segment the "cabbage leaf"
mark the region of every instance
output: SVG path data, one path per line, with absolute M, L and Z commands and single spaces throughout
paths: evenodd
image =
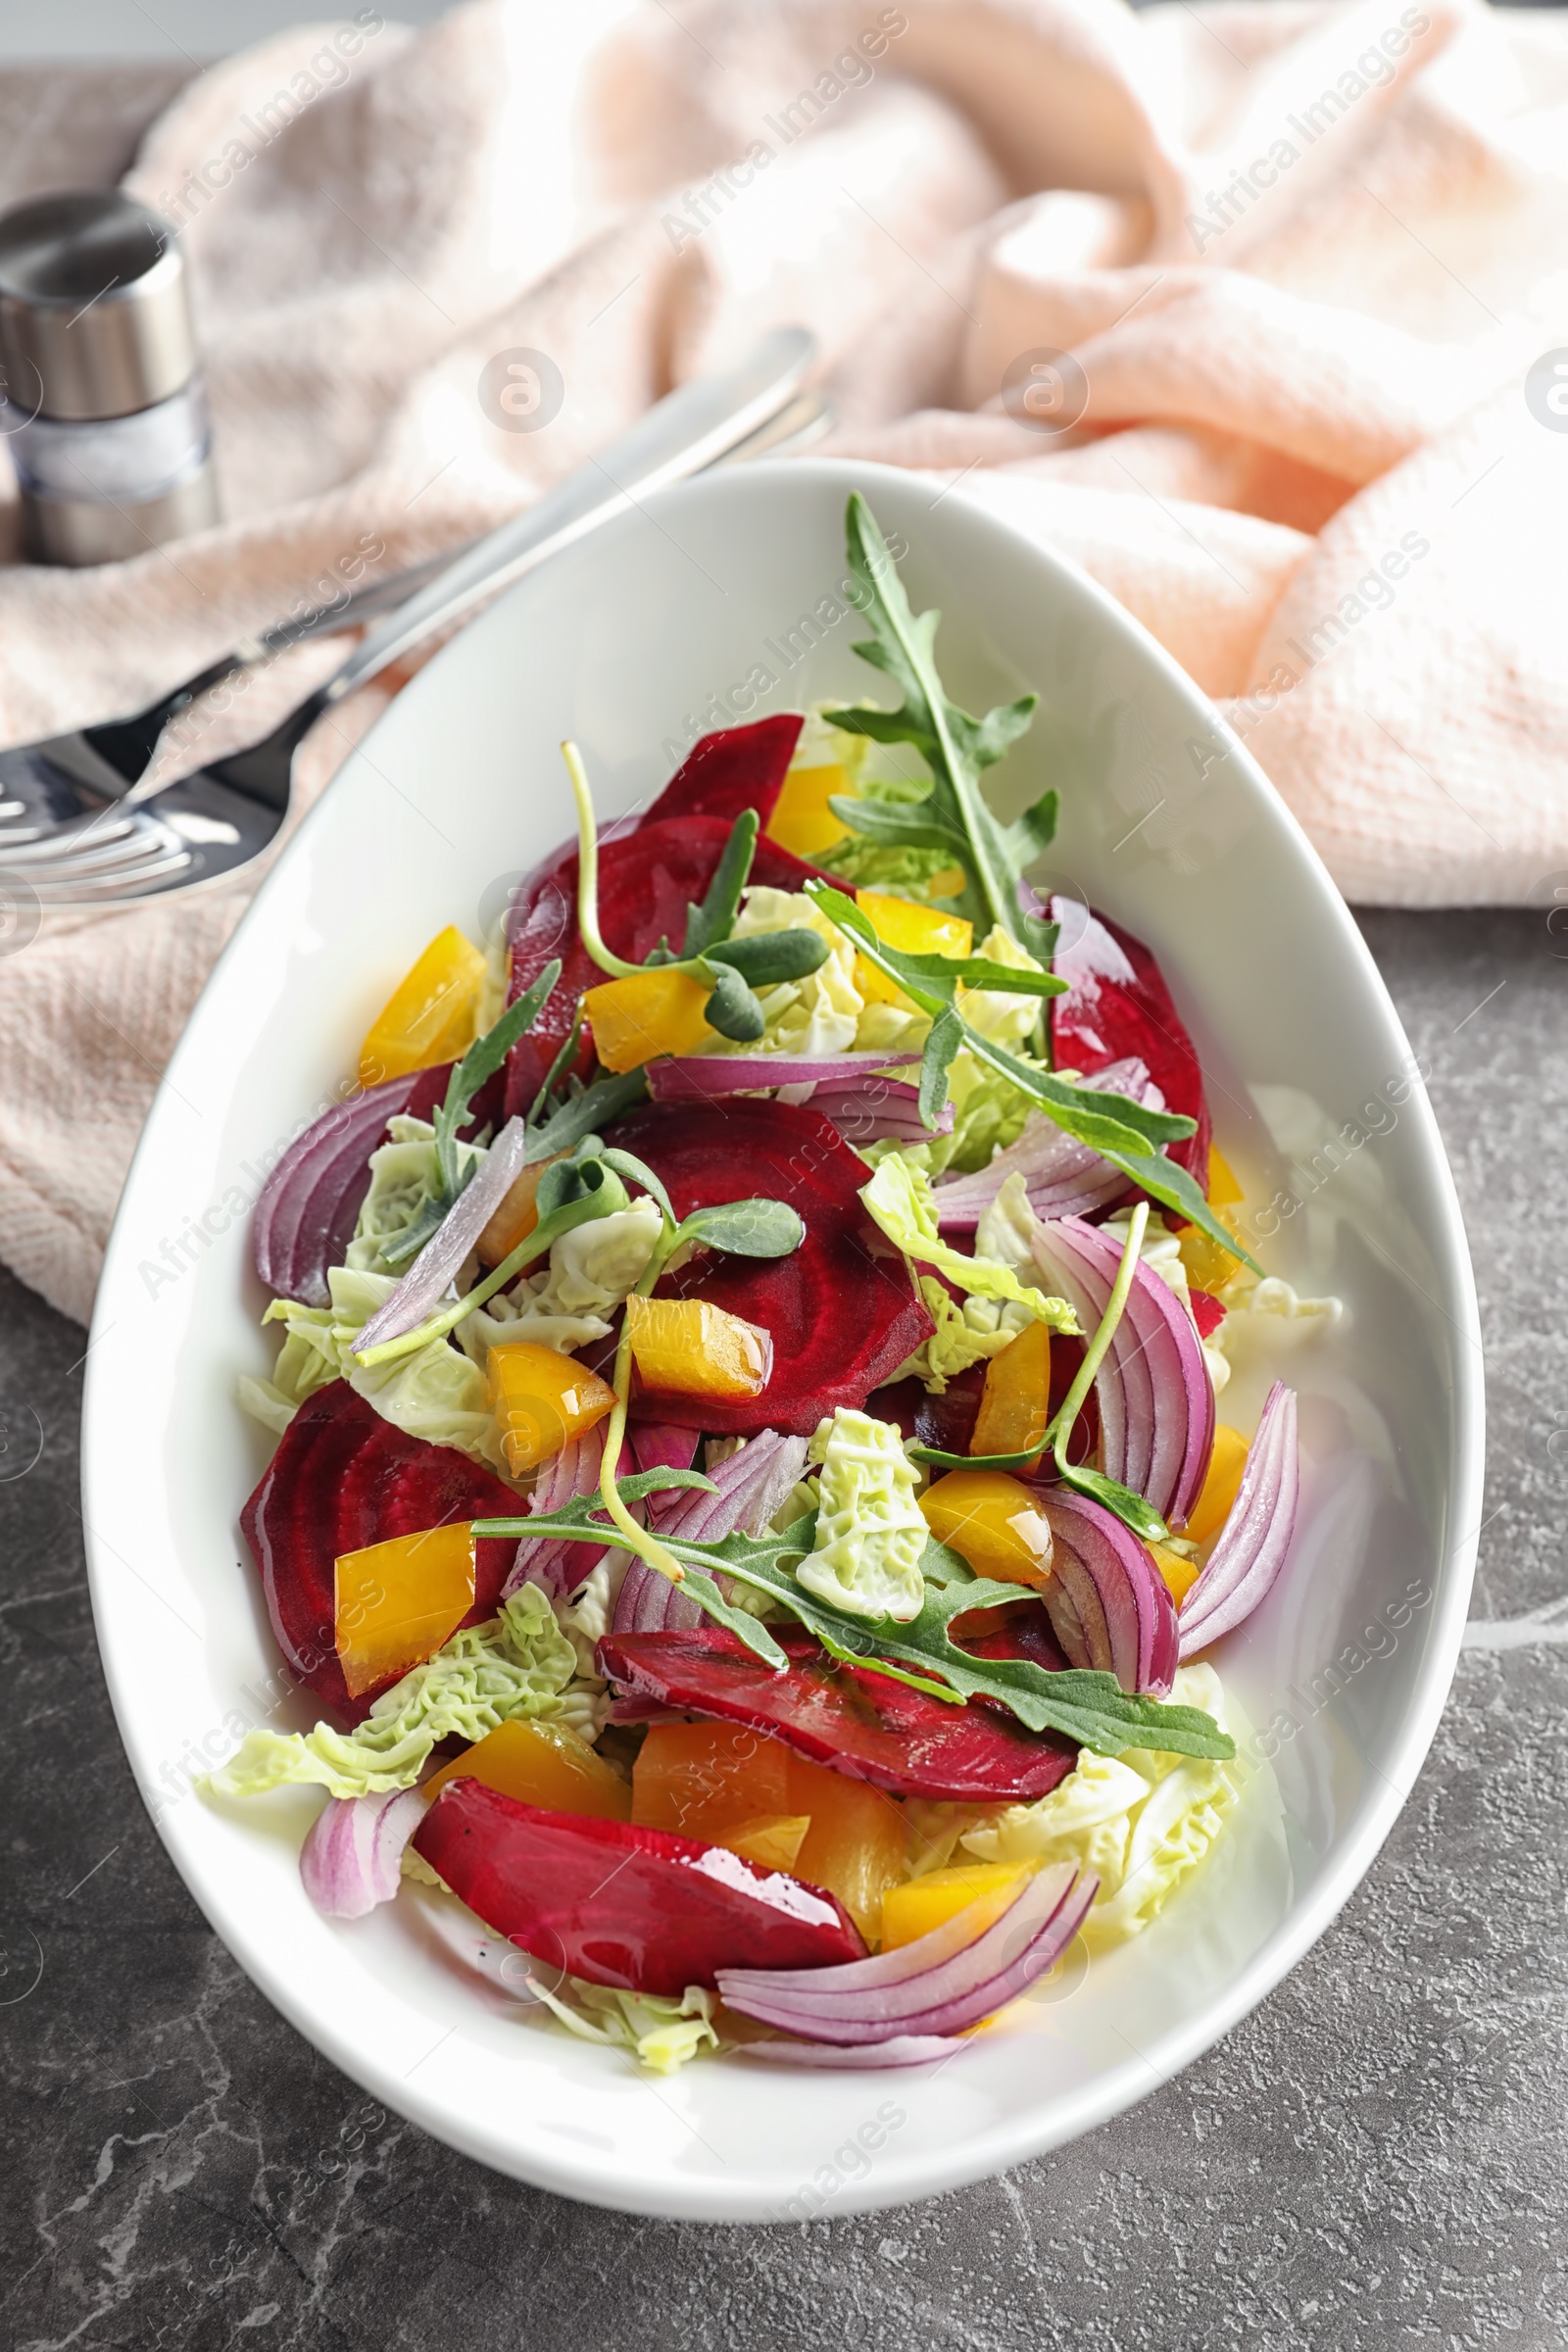
M 1092 1951 L 1108 1947 L 1142 1933 L 1209 1852 L 1241 1795 L 1237 1767 L 1223 1761 L 1129 1747 L 1113 1758 L 1085 1748 L 1075 1769 L 1050 1795 L 1031 1804 L 1011 1806 L 961 1835 L 959 1841 L 969 1854 L 985 1862 L 1073 1863 L 1099 1877 L 1100 1886 L 1083 1931 Z M 1228 1731 L 1223 1686 L 1212 1668 L 1200 1663 L 1177 1673 L 1171 1702 L 1200 1708 Z
M 398 1277 L 337 1266 L 327 1272 L 331 1306 L 318 1309 L 276 1298 L 268 1309 L 263 1322 L 282 1321 L 286 1336 L 270 1383 L 242 1378 L 238 1391 L 243 1407 L 280 1435 L 308 1396 L 333 1379 L 344 1379 L 387 1420 L 416 1438 L 455 1447 L 510 1481 L 481 1368 L 439 1336 L 412 1352 L 378 1364 L 360 1366 L 353 1353 L 362 1328 L 395 1288 Z
M 211 1785 L 223 1795 L 255 1795 L 288 1784 L 320 1784 L 336 1798 L 377 1794 L 414 1786 L 437 1742 L 452 1736 L 475 1742 L 505 1720 L 537 1718 L 564 1722 L 592 1741 L 597 1737 L 604 1705 L 595 1692 L 572 1691 L 578 1656 L 540 1589 L 526 1584 L 503 1602 L 498 1618 L 458 1632 L 431 1657 L 375 1699 L 366 1720 L 346 1733 L 320 1722 L 306 1735 L 257 1728 L 248 1733 L 233 1757 L 210 1776 Z
M 941 1241 L 937 1205 L 928 1177 L 896 1152 L 882 1158 L 870 1182 L 860 1191 L 861 1200 L 883 1233 L 908 1256 L 933 1266 L 970 1296 L 1016 1303 L 1056 1331 L 1076 1336 L 1079 1327 L 1072 1307 L 1060 1298 L 1048 1298 L 1036 1288 L 1021 1284 L 1010 1268 L 990 1259 L 966 1254 Z
M 796 1580 L 804 1589 L 857 1616 L 907 1624 L 919 1614 L 925 1597 L 920 1563 L 929 1533 L 916 1499 L 916 1473 L 905 1453 L 899 1428 L 857 1410 L 840 1406 L 817 1430 L 809 1452 L 820 1465 L 819 1505 L 812 1550 L 796 1565 Z

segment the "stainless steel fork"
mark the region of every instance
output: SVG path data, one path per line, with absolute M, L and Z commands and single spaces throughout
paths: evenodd
M 814 356 L 814 340 L 805 328 L 774 329 L 735 369 L 695 380 L 661 401 L 620 437 L 527 511 L 459 554 L 366 635 L 331 675 L 260 743 L 163 787 L 143 777 L 115 791 L 114 771 L 96 787 L 79 774 L 74 788 L 100 804 L 13 845 L 0 829 L 0 892 L 51 907 L 101 907 L 165 896 L 225 880 L 267 852 L 287 814 L 295 751 L 313 726 L 348 695 L 480 603 L 654 491 L 716 464 L 771 452 L 824 429 L 827 405 L 802 387 Z

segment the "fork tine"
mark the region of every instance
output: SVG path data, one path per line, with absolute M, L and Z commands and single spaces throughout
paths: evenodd
M 27 883 L 38 903 L 46 907 L 130 903 L 143 896 L 151 896 L 164 880 L 187 868 L 192 861 L 189 851 L 172 851 L 147 859 L 138 866 L 124 870 L 41 880 Z M 4 869 L 0 867 L 0 881 L 4 880 Z
M 89 847 L 76 847 L 58 857 L 9 858 L 0 853 L 0 876 L 10 873 L 36 891 L 57 893 L 80 885 L 138 882 L 151 871 L 172 872 L 191 861 L 191 852 L 172 827 L 150 815 L 137 815 L 115 829 L 112 837 Z
M 0 863 L 9 866 L 63 863 L 74 857 L 92 855 L 99 847 L 134 836 L 137 823 L 136 812 L 105 809 L 88 818 L 72 820 L 45 828 L 19 829 L 20 838 L 0 826 Z

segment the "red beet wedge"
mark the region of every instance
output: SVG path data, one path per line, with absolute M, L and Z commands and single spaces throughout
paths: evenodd
M 1054 1734 L 1032 1734 L 1007 1712 L 983 1700 L 956 1707 L 872 1671 L 835 1663 L 808 1634 L 778 1636 L 792 1662 L 787 1672 L 774 1672 L 725 1630 L 708 1624 L 688 1631 L 606 1636 L 599 1645 L 600 1669 L 628 1693 L 677 1710 L 736 1722 L 775 1737 L 812 1760 L 899 1795 L 958 1801 L 1030 1801 L 1049 1793 L 1075 1766 L 1078 1748 Z M 973 1643 L 976 1654 L 1031 1655 L 1009 1633 L 1010 1647 Z M 1053 1643 L 1047 1654 L 1061 1663 Z
M 718 1970 L 728 1967 L 811 1968 L 861 1958 L 866 1946 L 837 1898 L 786 1874 L 761 1870 L 727 1849 L 649 1828 L 534 1808 L 470 1779 L 449 1782 L 413 1838 L 416 1848 L 461 1899 L 491 1928 L 539 1961 L 554 1989 L 557 1971 L 621 1990 L 676 1996 L 689 1984 L 712 1986 Z
M 725 1433 L 770 1430 L 808 1436 L 837 1405 L 857 1405 L 927 1337 L 933 1325 L 901 1257 L 872 1225 L 858 1197 L 868 1170 L 832 1124 L 812 1108 L 735 1095 L 708 1105 L 653 1105 L 612 1129 L 606 1140 L 641 1157 L 662 1177 L 679 1218 L 700 1207 L 757 1196 L 777 1199 L 796 1208 L 808 1229 L 801 1248 L 784 1258 L 762 1260 L 704 1251 L 660 1283 L 658 1295 L 701 1298 L 772 1333 L 773 1374 L 760 1397 L 722 1401 L 648 1389 L 634 1397 L 633 1417 Z
M 1195 1118 L 1198 1131 L 1189 1139 L 1169 1146 L 1169 1154 L 1206 1190 L 1210 1121 L 1197 1051 L 1173 1002 L 1156 958 L 1144 943 L 1103 916 L 1059 896 L 1051 901 L 1051 916 L 1062 927 L 1054 971 L 1069 983 L 1066 993 L 1050 1000 L 1055 1065 L 1087 1076 L 1125 1056 L 1140 1056 L 1163 1094 L 1166 1110 Z
M 604 941 L 614 954 L 639 963 L 665 939 L 676 952 L 684 941 L 688 906 L 702 902 L 731 835 L 730 818 L 698 814 L 643 822 L 635 832 L 600 841 L 599 914 Z M 576 924 L 577 853 L 567 846 L 528 876 L 513 899 L 509 921 L 511 958 L 509 1003 L 522 995 L 554 956 L 563 959 L 563 977 L 543 1010 L 508 1058 L 507 1115 L 525 1112 L 570 1028 L 579 996 L 606 979 L 581 943 Z M 759 842 L 751 872 L 751 882 L 796 892 L 815 870 L 766 840 Z M 591 1062 L 586 1049 L 579 1064 L 584 1075 Z
M 272 1628 L 290 1670 L 346 1723 L 363 1720 L 378 1690 L 350 1699 L 334 1642 L 335 1558 L 345 1553 L 450 1522 L 516 1514 L 515 1493 L 461 1452 L 410 1436 L 387 1421 L 341 1380 L 315 1393 L 297 1412 L 241 1517 L 241 1525 L 261 1574 Z M 516 1546 L 511 1540 L 485 1539 L 476 1545 L 476 1598 L 465 1624 L 494 1616 Z
M 756 809 L 764 832 L 776 803 L 804 722 L 794 714 L 779 714 L 740 727 L 717 732 L 702 738 L 645 814 L 643 825 L 690 815 L 718 816 L 730 824 L 747 807 Z

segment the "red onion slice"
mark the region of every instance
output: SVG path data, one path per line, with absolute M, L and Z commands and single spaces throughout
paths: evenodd
M 355 1347 L 360 1354 L 416 1329 L 434 1310 L 525 1165 L 528 1141 L 523 1119 L 513 1117 L 503 1127 L 477 1170 L 397 1286 L 362 1330 Z
M 1122 1316 L 1095 1382 L 1102 1428 L 1102 1466 L 1105 1473 L 1141 1495 L 1167 1521 L 1180 1525 L 1198 1497 L 1212 1448 L 1215 1416 L 1213 1391 L 1195 1325 L 1180 1299 L 1146 1262 L 1139 1260 Z M 1115 1238 L 1075 1218 L 1045 1223 L 1035 1239 L 1035 1259 L 1045 1282 L 1068 1298 L 1086 1331 L 1101 1321 L 1123 1254 Z
M 327 1111 L 288 1148 L 266 1181 L 257 1201 L 253 1231 L 254 1261 L 261 1280 L 277 1295 L 317 1308 L 330 1304 L 326 1269 L 342 1262 L 370 1181 L 368 1158 L 381 1140 L 389 1119 L 404 1110 L 425 1073 L 414 1072 L 383 1083 Z
M 920 1117 L 918 1089 L 905 1082 L 873 1076 L 847 1085 L 822 1083 L 808 1091 L 809 1102 L 835 1125 L 851 1147 L 858 1148 L 883 1139 L 906 1144 L 927 1141 L 934 1134 L 952 1132 L 955 1119 L 953 1103 L 945 1103 L 931 1128 Z
M 893 2068 L 936 2062 L 973 2045 L 963 2037 L 933 2035 L 904 2035 L 882 2042 L 842 2045 L 787 2040 L 744 2044 L 741 2055 L 784 2064 L 832 2069 L 864 2068 Z
M 502 1593 L 504 1599 L 525 1583 L 535 1584 L 553 1599 L 564 1599 L 577 1591 L 609 1551 L 618 1547 L 608 1543 L 598 1549 L 566 1538 L 521 1538 Z M 595 1494 L 599 1490 L 606 1426 L 602 1424 L 567 1442 L 541 1469 L 526 1505 L 526 1516 L 549 1515 L 572 1500 Z M 623 1446 L 617 1474 L 626 1476 L 634 1466 L 629 1448 Z
M 651 1097 L 661 1102 L 708 1102 L 723 1095 L 791 1086 L 843 1085 L 887 1069 L 917 1063 L 922 1056 L 916 1052 L 864 1052 L 813 1058 L 777 1054 L 720 1054 L 676 1056 L 650 1062 L 646 1071 Z
M 1031 1205 L 1041 1218 L 1061 1218 L 1101 1211 L 1131 1195 L 1135 1188 L 1123 1173 L 1088 1147 L 1070 1138 L 1043 1113 L 1031 1113 L 1019 1138 L 997 1153 L 983 1170 L 940 1181 L 934 1191 L 943 1231 L 974 1231 L 982 1211 L 994 1201 L 1008 1174 L 1022 1173 Z M 1089 1088 L 1122 1093 L 1152 1108 L 1163 1108 L 1163 1097 L 1142 1060 L 1132 1057 L 1109 1064 L 1079 1082 Z
M 974 1936 L 971 1906 L 923 1937 L 866 1960 L 798 1971 L 718 1969 L 714 1980 L 726 2005 L 808 2040 L 847 2045 L 885 2043 L 905 2037 L 946 2036 L 960 2033 L 1006 2005 L 1052 1967 L 1077 1932 L 1098 1888 L 1098 1879 L 1066 1863 L 1041 1871 L 1025 1883 L 1008 1908 L 983 1933 Z
M 1050 1524 L 1054 1541 L 1052 1568 L 1044 1600 L 1057 1639 L 1072 1664 L 1113 1672 L 1125 1691 L 1167 1695 L 1178 1664 L 1178 1627 L 1170 1592 L 1147 1545 L 1116 1517 L 1098 1502 L 1061 1486 L 1040 1490 L 1038 1505 Z M 1068 1609 L 1059 1610 L 1057 1587 L 1067 1596 Z
M 694 1461 L 701 1435 L 698 1429 L 659 1422 L 633 1423 L 626 1434 L 638 1471 L 663 1467 L 690 1469 Z
M 737 1528 L 756 1536 L 770 1522 L 806 1470 L 807 1440 L 765 1431 L 713 1470 L 714 1493 L 689 1488 L 652 1498 L 651 1521 L 657 1533 L 696 1543 L 714 1543 Z M 698 1604 L 659 1572 L 633 1556 L 620 1589 L 611 1627 L 612 1633 L 686 1631 L 706 1621 Z
M 1204 1570 L 1188 1593 L 1179 1621 L 1181 1659 L 1187 1659 L 1241 1624 L 1266 1597 L 1286 1561 L 1296 1528 L 1299 1491 L 1297 1398 L 1295 1393 L 1276 1381 L 1266 1398 L 1237 1496 Z
M 350 1799 L 330 1798 L 306 1837 L 300 1857 L 301 1879 L 312 1901 L 326 1917 L 360 1919 L 398 1891 L 402 1853 L 423 1816 L 426 1802 L 416 1788 Z

